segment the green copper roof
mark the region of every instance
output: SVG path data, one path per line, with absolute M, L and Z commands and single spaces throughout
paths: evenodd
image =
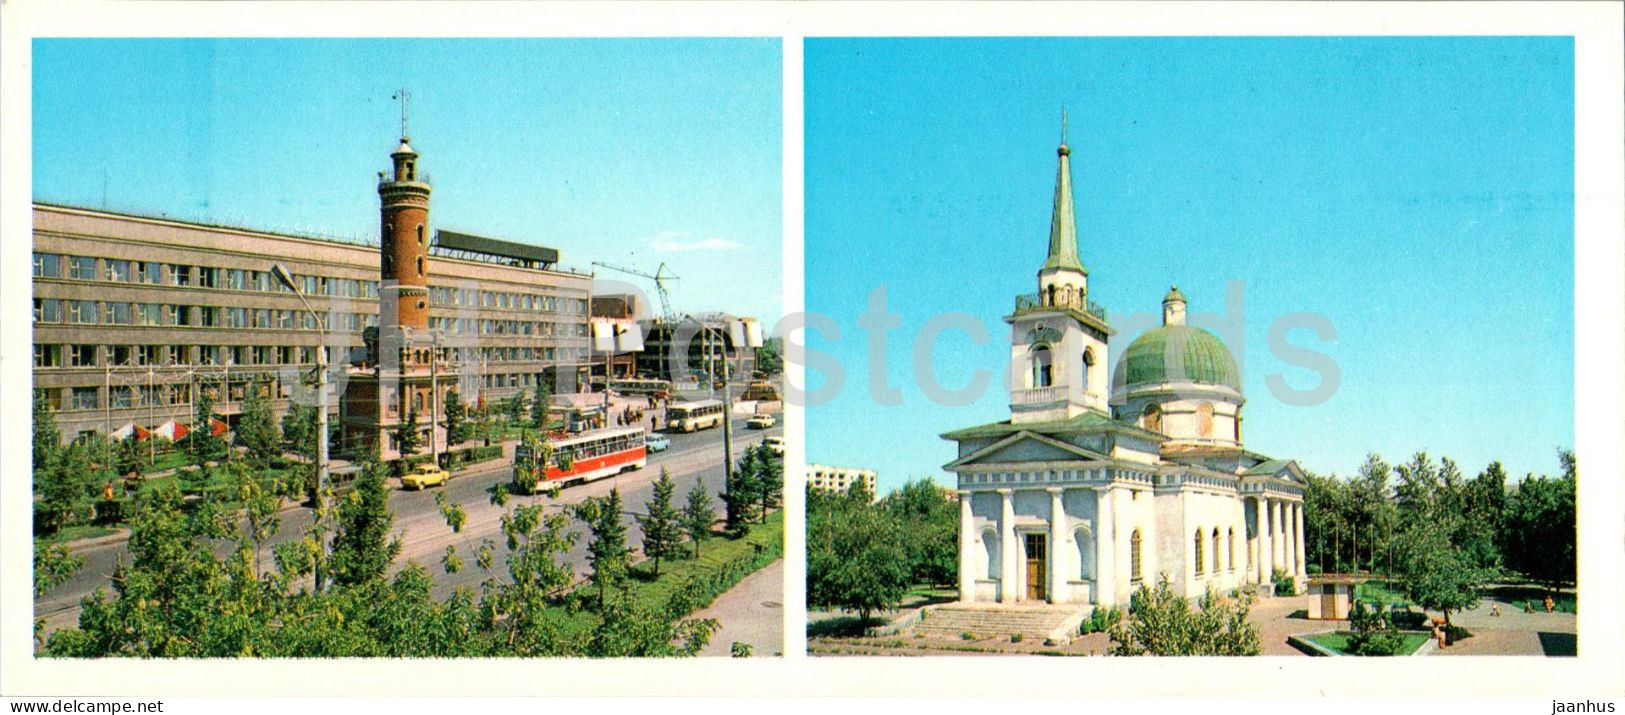
M 1126 385 L 1180 381 L 1226 385 L 1240 391 L 1238 372 L 1231 354 L 1217 337 L 1201 329 L 1183 325 L 1165 325 L 1142 335 L 1129 346 L 1122 359 Z M 1178 355 L 1169 355 L 1177 349 Z
M 1272 475 L 1278 472 L 1289 464 L 1291 460 L 1279 459 L 1270 459 L 1255 465 L 1247 469 L 1243 474 L 1248 476 L 1265 475 Z
M 1076 229 L 1069 160 L 1070 151 L 1064 141 L 1058 149 L 1059 165 L 1053 207 L 1052 220 L 1047 259 L 1040 270 L 1067 269 L 1087 273 L 1078 256 Z
M 1175 284 L 1166 295 L 1164 299 L 1164 303 L 1173 301 L 1188 302 L 1185 297 Z
M 1072 418 L 1039 422 L 1013 424 L 1008 421 L 986 424 L 945 433 L 941 437 L 955 441 L 990 437 L 997 438 L 1023 431 L 1052 436 L 1073 434 L 1105 432 L 1127 434 L 1159 442 L 1168 439 L 1162 435 L 1142 429 L 1134 425 L 1118 421 L 1097 412 L 1086 412 Z

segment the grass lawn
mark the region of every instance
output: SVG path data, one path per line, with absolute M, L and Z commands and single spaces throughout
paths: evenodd
M 1349 650 L 1349 639 L 1353 634 L 1349 632 L 1336 632 L 1301 636 L 1306 639 L 1344 655 L 1353 655 Z M 1427 633 L 1402 633 L 1402 646 L 1398 655 L 1409 655 L 1414 652 L 1430 639 Z
M 1379 581 L 1367 581 L 1356 586 L 1355 594 L 1358 599 L 1368 602 L 1375 602 L 1386 608 L 1394 604 L 1409 605 L 1412 601 L 1391 582 Z
M 734 540 L 723 537 L 712 537 L 701 544 L 701 556 L 696 559 L 682 558 L 662 560 L 658 581 L 646 582 L 634 580 L 635 597 L 641 605 L 652 608 L 666 604 L 674 590 L 684 585 L 692 577 L 706 574 L 731 561 L 747 557 L 759 548 L 773 550 L 783 554 L 783 509 L 770 513 L 765 524 L 756 524 L 744 538 Z M 653 569 L 652 561 L 645 561 L 636 566 L 637 570 L 647 573 Z M 691 544 L 685 542 L 682 547 L 686 553 L 690 553 Z
M 663 560 L 658 580 L 644 581 L 647 576 L 634 577 L 629 584 L 634 597 L 640 606 L 656 609 L 665 605 L 674 591 L 688 583 L 692 577 L 704 576 L 737 559 L 746 558 L 755 551 L 757 545 L 782 556 L 783 532 L 783 509 L 769 515 L 765 524 L 756 524 L 746 536 L 737 540 L 717 536 L 703 542 L 700 557 L 696 559 L 680 558 Z M 598 624 L 598 616 L 589 609 L 573 610 L 563 605 L 548 609 L 562 629 L 569 634 L 584 635 Z M 590 584 L 584 584 L 577 589 L 577 593 L 590 599 L 597 597 Z M 635 571 L 645 574 L 652 572 L 652 562 L 645 561 L 633 566 Z M 691 544 L 684 542 L 685 554 Z

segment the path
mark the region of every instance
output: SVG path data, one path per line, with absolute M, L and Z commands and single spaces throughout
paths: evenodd
M 731 644 L 736 641 L 750 644 L 756 657 L 781 656 L 784 648 L 783 571 L 783 560 L 779 559 L 746 577 L 737 585 L 717 598 L 710 606 L 693 615 L 698 618 L 716 618 L 721 624 L 700 656 L 729 656 Z

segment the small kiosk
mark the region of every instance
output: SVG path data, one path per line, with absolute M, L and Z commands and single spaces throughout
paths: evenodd
M 1307 610 L 1308 618 L 1312 620 L 1348 620 L 1357 585 L 1366 581 L 1367 577 L 1348 574 L 1321 574 L 1308 577 L 1308 590 L 1309 602 Z

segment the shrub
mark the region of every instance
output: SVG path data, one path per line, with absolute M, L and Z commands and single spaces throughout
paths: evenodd
M 753 647 L 750 644 L 737 641 L 731 642 L 730 651 L 731 657 L 740 658 L 747 658 L 752 656 Z
M 1403 646 L 1403 638 L 1394 627 L 1388 613 L 1379 607 L 1370 606 L 1360 601 L 1356 601 L 1351 605 L 1350 622 L 1353 631 L 1348 641 L 1348 651 L 1358 656 L 1390 656 L 1397 655 Z
M 1292 596 L 1297 595 L 1295 591 L 1295 578 L 1291 575 L 1280 569 L 1275 569 L 1272 574 L 1272 578 L 1274 583 L 1274 594 L 1277 596 Z
M 1013 643 L 1019 643 L 1023 641 L 1023 634 L 1019 633 L 1015 633 L 1010 635 L 1010 641 Z
M 962 640 L 969 641 L 975 640 L 975 636 L 971 633 L 967 631 L 960 634 L 960 637 Z
M 1119 608 L 1114 606 L 1107 608 L 1096 608 L 1088 619 L 1084 620 L 1080 625 L 1080 634 L 1085 635 L 1100 632 L 1107 632 L 1122 621 L 1123 613 Z

